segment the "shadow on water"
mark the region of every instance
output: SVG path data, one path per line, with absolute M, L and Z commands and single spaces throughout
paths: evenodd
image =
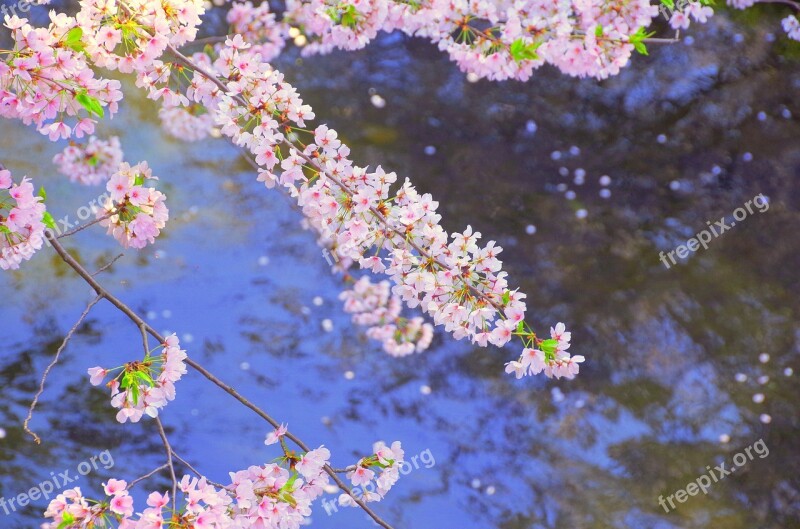
M 445 228 L 458 231 L 468 224 L 500 243 L 511 282 L 529 294 L 529 311 L 538 328 L 563 320 L 573 329 L 573 351 L 589 358 L 576 381 L 508 378 L 501 368 L 517 351 L 475 348 L 440 334 L 425 355 L 392 360 L 349 323 L 336 298 L 341 288 L 285 197 L 260 187 L 233 149 L 217 139 L 186 145 L 166 137 L 158 128 L 152 103 L 128 89 L 126 109 L 103 130 L 122 137 L 127 161 L 147 160 L 161 178 L 173 219 L 155 247 L 127 255 L 103 277 L 107 284 L 162 332 L 177 332 L 191 355 L 285 422 L 310 444 L 331 447 L 336 465 L 347 464 L 378 440 L 402 439 L 408 458 L 429 450 L 436 462 L 424 458 L 377 509 L 398 527 L 599 528 L 783 528 L 800 526 L 800 456 L 797 449 L 798 353 L 800 220 L 798 213 L 800 70 L 781 38 L 769 38 L 775 19 L 742 25 L 721 15 L 682 44 L 652 50 L 619 76 L 602 83 L 574 80 L 544 69 L 530 83 L 471 83 L 434 49 L 418 41 L 388 35 L 364 51 L 304 59 L 288 52 L 278 64 L 318 113 L 353 146 L 354 159 L 393 169 L 439 200 Z M 20 430 L 40 373 L 89 298 L 88 290 L 46 250 L 17 272 L 0 275 L 0 388 L 0 497 L 11 497 L 108 449 L 114 467 L 100 467 L 72 484 L 95 491 L 107 477 L 134 478 L 161 464 L 161 447 L 151 421 L 119 426 L 102 391 L 88 388 L 86 368 L 121 364 L 137 355 L 138 331 L 107 306 L 99 306 L 82 326 L 53 373 L 33 425 L 44 441 L 37 447 Z M 277 456 L 261 443 L 268 428 L 191 372 L 164 414 L 176 449 L 218 482 L 230 472 Z M 55 217 L 71 214 L 101 191 L 77 187 L 56 176 L 50 160 L 58 148 L 16 123 L 1 122 L 2 161 L 18 175 L 27 174 L 46 186 Z M 759 194 L 769 197 L 769 210 L 753 214 L 669 270 L 658 258 Z M 680 489 L 762 438 L 770 451 L 666 514 L 657 500 Z M 68 243 L 90 267 L 98 267 L 118 253 L 113 241 L 97 231 L 80 234 Z M 318 528 L 365 525 L 361 512 L 342 509 L 329 516 L 319 507 L 313 521 Z M 44 501 L 0 517 L 1 527 L 37 527 Z M 375 94 L 387 102 L 384 109 L 370 103 Z M 324 331 L 322 320 L 331 319 L 334 331 Z M 165 487 L 157 478 L 148 488 Z

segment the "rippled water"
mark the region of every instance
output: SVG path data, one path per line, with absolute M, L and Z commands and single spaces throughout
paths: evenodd
M 102 279 L 110 288 L 160 330 L 177 332 L 193 357 L 277 417 L 311 445 L 326 444 L 340 467 L 351 462 L 378 440 L 402 440 L 408 457 L 430 450 L 436 464 L 425 457 L 375 509 L 397 528 L 800 528 L 797 375 L 786 376 L 799 365 L 800 175 L 800 68 L 782 39 L 772 42 L 767 32 L 779 30 L 774 17 L 746 25 L 720 16 L 708 27 L 690 32 L 693 42 L 653 50 L 618 77 L 601 83 L 568 79 L 547 69 L 529 83 L 470 83 L 443 57 L 423 42 L 388 36 L 363 51 L 300 60 L 288 53 L 278 64 L 325 122 L 338 129 L 358 160 L 393 169 L 439 200 L 446 229 L 472 227 L 500 243 L 511 282 L 529 294 L 530 316 L 540 329 L 563 320 L 573 329 L 573 351 L 589 358 L 577 381 L 513 380 L 501 368 L 517 351 L 475 348 L 440 334 L 424 355 L 392 360 L 350 323 L 336 298 L 341 288 L 287 198 L 260 185 L 232 147 L 218 139 L 185 146 L 160 132 L 152 103 L 128 89 L 125 110 L 105 130 L 122 137 L 127 161 L 147 160 L 161 178 L 173 219 L 155 247 L 126 254 Z M 106 304 L 93 310 L 53 373 L 33 425 L 44 441 L 36 447 L 20 428 L 40 373 L 91 296 L 87 287 L 48 250 L 16 272 L 0 275 L 0 496 L 9 498 L 108 449 L 114 468 L 100 468 L 74 484 L 93 491 L 109 476 L 131 479 L 161 464 L 161 447 L 152 421 L 119 426 L 102 391 L 88 388 L 85 370 L 94 365 L 117 365 L 138 354 L 138 330 Z M 263 445 L 266 425 L 195 373 L 188 374 L 163 416 L 176 450 L 218 482 L 230 471 L 269 461 L 278 454 Z M 54 216 L 72 215 L 101 190 L 75 187 L 56 175 L 49 159 L 59 149 L 31 130 L 3 120 L 0 124 L 2 161 L 18 175 L 27 174 L 47 187 Z M 666 269 L 658 258 L 761 193 L 769 198 L 769 210 L 754 213 L 679 265 Z M 657 499 L 675 492 L 762 438 L 769 451 L 666 515 Z M 96 229 L 71 238 L 68 244 L 90 268 L 102 265 L 120 250 Z M 370 526 L 361 511 L 342 509 L 330 516 L 317 507 L 313 525 L 324 528 Z M 44 501 L 6 516 L 0 509 L 0 527 L 37 527 Z M 370 104 L 375 93 L 386 101 L 385 109 Z

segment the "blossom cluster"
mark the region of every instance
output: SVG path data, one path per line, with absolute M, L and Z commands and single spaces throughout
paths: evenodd
M 791 39 L 795 40 L 800 41 L 800 22 L 795 15 L 790 15 L 782 20 L 782 26 L 784 30 L 788 35 Z
M 150 71 L 169 46 L 179 47 L 195 39 L 204 9 L 202 0 L 132 0 L 122 3 L 105 0 L 81 0 L 81 8 L 76 16 L 77 22 L 82 31 L 82 45 L 85 52 L 95 65 L 125 73 Z
M 108 519 L 114 519 L 119 520 L 133 513 L 133 500 L 126 490 L 127 482 L 111 479 L 104 487 L 106 494 L 112 499 L 107 502 L 94 501 L 84 497 L 79 487 L 66 490 L 51 500 L 44 514 L 45 518 L 52 519 L 52 522 L 44 523 L 41 529 L 47 529 L 87 527 L 104 527 Z
M 70 181 L 88 185 L 97 185 L 109 179 L 118 169 L 123 159 L 123 151 L 118 137 L 113 136 L 106 140 L 99 139 L 95 136 L 91 136 L 85 144 L 71 143 L 61 152 L 54 156 L 53 161 L 59 172 L 69 177 Z
M 366 334 L 371 338 L 381 341 L 384 349 L 389 354 L 397 357 L 421 352 L 429 348 L 433 335 L 433 326 L 420 317 L 406 318 L 401 317 L 402 302 L 398 295 L 392 294 L 390 283 L 384 280 L 374 284 L 367 276 L 363 276 L 349 289 L 342 292 L 339 297 L 344 301 L 344 311 L 353 314 L 352 319 L 355 324 L 369 327 Z
M 184 502 L 170 503 L 169 492 L 151 492 L 146 499 L 147 508 L 137 513 L 126 481 L 113 479 L 104 484 L 105 500 L 97 501 L 84 497 L 79 488 L 64 491 L 51 501 L 44 516 L 52 521 L 43 525 L 43 529 L 67 529 L 91 527 L 109 527 L 112 520 L 121 529 L 156 529 L 167 525 L 195 529 L 297 529 L 310 523 L 312 502 L 322 495 L 330 480 L 326 470 L 331 455 L 327 447 L 320 447 L 300 455 L 287 451 L 278 463 L 269 463 L 229 473 L 231 484 L 219 489 L 203 477 L 197 478 L 184 476 L 177 485 L 177 492 L 183 496 Z M 363 485 L 375 479 L 378 492 L 364 492 L 363 501 L 379 501 L 397 481 L 404 454 L 399 441 L 389 447 L 377 442 L 373 448 L 374 454 L 359 461 L 348 475 L 355 485 Z M 339 499 L 341 505 L 356 505 L 353 496 L 344 493 Z
M 538 0 L 493 1 L 489 0 L 422 0 L 411 2 L 399 0 L 288 0 L 282 20 L 276 21 L 272 13 L 261 16 L 263 26 L 289 25 L 289 37 L 302 33 L 303 54 L 326 53 L 336 48 L 351 50 L 363 47 L 376 37 L 379 32 L 399 30 L 409 35 L 428 39 L 449 55 L 463 71 L 494 80 L 516 79 L 527 80 L 535 69 L 547 62 L 572 76 L 604 78 L 617 73 L 627 62 L 643 36 L 642 28 L 649 26 L 658 13 L 658 7 L 647 0 L 611 1 L 602 0 L 549 2 Z M 260 16 L 253 8 L 246 9 L 253 17 Z M 280 31 L 276 28 L 269 36 Z
M 169 214 L 165 202 L 166 198 L 164 194 L 154 188 L 145 186 L 145 182 L 158 180 L 153 174 L 145 161 L 133 166 L 123 162 L 108 181 L 106 187 L 109 197 L 97 213 L 101 225 L 107 227 L 108 233 L 114 236 L 123 247 L 140 249 L 154 241 L 166 224 Z
M 170 501 L 169 493 L 151 492 L 146 501 L 148 507 L 134 516 L 134 499 L 129 495 L 128 484 L 123 480 L 110 479 L 104 486 L 104 491 L 109 500 L 95 501 L 85 498 L 78 487 L 65 491 L 50 502 L 44 516 L 53 521 L 43 524 L 42 529 L 72 529 L 96 527 L 111 527 L 110 522 L 114 521 L 120 529 L 156 529 L 167 525 L 195 529 L 226 529 L 235 527 L 228 511 L 231 499 L 226 490 L 220 490 L 209 484 L 205 478 L 195 478 L 185 475 L 178 484 L 177 490 L 184 496 L 185 503 L 180 510 L 174 510 L 169 507 Z
M 263 2 L 256 6 L 249 0 L 244 2 L 234 2 L 227 14 L 227 21 L 231 26 L 231 33 L 240 35 L 244 40 L 253 43 L 253 51 L 259 53 L 264 61 L 271 61 L 281 53 L 285 44 L 285 39 L 288 35 L 288 28 L 286 24 L 278 21 L 276 13 L 272 12 L 268 2 Z
M 506 364 L 506 373 L 513 374 L 519 379 L 527 375 L 535 375 L 543 372 L 549 378 L 563 378 L 573 379 L 579 372 L 580 364 L 586 360 L 582 355 L 571 356 L 566 350 L 570 347 L 571 332 L 567 332 L 564 323 L 558 323 L 555 327 L 550 329 L 551 339 L 541 341 L 536 348 L 528 347 L 524 349 L 519 359 Z
M 287 456 L 283 462 L 291 464 L 289 469 L 274 463 L 253 467 L 230 474 L 232 483 L 228 488 L 234 493 L 235 497 L 232 507 L 232 516 L 240 529 L 296 529 L 309 523 L 312 502 L 322 494 L 325 486 L 329 484 L 329 477 L 324 470 L 330 458 L 330 451 L 323 446 L 299 456 Z
M 28 178 L 23 178 L 19 185 L 13 182 L 10 171 L 0 168 L 0 270 L 17 269 L 23 260 L 30 259 L 35 251 L 43 246 L 45 226 L 43 220 L 46 210 L 42 197 L 34 195 L 34 186 Z
M 412 308 L 418 306 L 458 339 L 468 338 L 478 345 L 504 345 L 516 334 L 536 342 L 535 335 L 524 328 L 525 295 L 509 288 L 498 254 L 503 250 L 492 241 L 479 245 L 481 235 L 469 227 L 462 233 L 448 234 L 439 223 L 438 204 L 429 194 L 419 194 L 407 179 L 400 185 L 395 174 L 386 172 L 379 166 L 373 170 L 355 165 L 349 158 L 349 148 L 339 140 L 337 132 L 323 125 L 305 134 L 306 121 L 315 118 L 311 106 L 305 105 L 295 89 L 237 34 L 217 49 L 216 59 L 199 59 L 185 97 L 209 109 L 221 133 L 251 153 L 260 168 L 258 179 L 270 188 L 280 184 L 294 197 L 306 218 L 307 225 L 316 231 L 322 244 L 336 252 L 340 266 L 355 262 L 374 273 L 386 273 L 393 281 L 392 294 Z M 420 343 L 425 347 L 433 332 L 419 319 L 401 324 L 377 320 L 372 335 L 382 340 L 393 354 L 407 354 Z M 399 315 L 393 305 L 385 315 Z M 157 92 L 163 80 L 149 88 Z M 351 307 L 361 312 L 354 302 Z
M 159 110 L 159 115 L 162 126 L 167 133 L 174 137 L 186 142 L 198 141 L 208 137 L 214 126 L 213 116 L 205 111 L 204 107 L 198 104 L 168 103 L 165 100 Z
M 49 27 L 37 28 L 30 25 L 27 20 L 12 16 L 5 16 L 5 27 L 10 29 L 14 43 L 13 50 L 0 50 L 0 116 L 21 120 L 27 125 L 35 125 L 37 129 L 53 141 L 74 136 L 78 138 L 94 133 L 96 118 L 105 116 L 105 110 L 112 114 L 117 111 L 118 102 L 122 97 L 119 81 L 95 78 L 83 52 L 80 29 L 73 18 L 51 11 Z
M 705 5 L 697 1 L 686 3 L 681 9 L 674 10 L 670 18 L 670 26 L 676 30 L 689 28 L 692 17 L 697 23 L 706 23 L 709 17 L 713 16 L 713 9 L 709 6 Z
M 361 459 L 347 475 L 354 486 L 362 487 L 364 491 L 361 499 L 366 502 L 381 501 L 400 477 L 400 468 L 404 461 L 404 452 L 399 441 L 394 441 L 390 447 L 382 442 L 377 442 L 373 447 L 373 455 Z M 351 495 L 342 494 L 338 499 L 341 506 L 358 506 Z M 372 482 L 375 479 L 376 488 L 374 492 L 365 486 Z
M 175 384 L 186 372 L 185 360 L 187 356 L 185 351 L 181 349 L 176 335 L 172 334 L 153 351 L 149 351 L 143 360 L 130 362 L 120 367 L 109 369 L 94 367 L 89 369 L 90 383 L 96 386 L 102 383 L 107 375 L 117 373 L 111 381 L 107 383 L 111 390 L 111 405 L 119 410 L 116 416 L 117 421 L 124 423 L 129 420 L 134 423 L 139 421 L 145 414 L 154 418 L 158 415 L 159 409 L 175 398 Z M 160 353 L 152 354 L 160 349 Z

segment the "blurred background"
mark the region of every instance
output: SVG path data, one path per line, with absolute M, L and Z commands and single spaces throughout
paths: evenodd
M 310 445 L 330 447 L 336 467 L 351 464 L 378 440 L 401 440 L 408 459 L 429 449 L 436 462 L 411 471 L 374 509 L 397 528 L 800 528 L 800 444 L 797 440 L 800 354 L 800 185 L 800 50 L 781 35 L 779 9 L 757 7 L 746 12 L 719 12 L 707 26 L 693 26 L 679 44 L 652 48 L 616 77 L 603 82 L 571 79 L 545 67 L 528 83 L 471 82 L 444 56 L 424 41 L 386 34 L 365 50 L 303 59 L 291 48 L 276 63 L 324 122 L 338 130 L 360 164 L 381 164 L 438 199 L 446 230 L 462 230 L 468 225 L 501 245 L 510 283 L 528 294 L 529 320 L 540 333 L 559 320 L 574 332 L 571 352 L 588 357 L 577 380 L 516 379 L 503 373 L 503 363 L 518 356 L 518 347 L 480 349 L 438 332 L 429 352 L 392 359 L 350 322 L 337 297 L 342 288 L 287 197 L 256 182 L 253 171 L 223 139 L 184 144 L 161 132 L 155 106 L 128 82 L 123 112 L 100 128 L 100 135 L 120 135 L 127 162 L 148 161 L 168 198 L 171 220 L 155 246 L 127 254 L 100 278 L 109 288 L 162 332 L 176 332 L 191 356 L 280 420 Z M 154 422 L 118 425 L 104 391 L 88 386 L 87 367 L 119 365 L 140 355 L 139 330 L 102 302 L 79 329 L 51 376 L 31 426 L 44 438 L 38 447 L 20 428 L 44 367 L 92 295 L 51 250 L 43 250 L 20 270 L 0 275 L 0 496 L 9 498 L 108 449 L 115 462 L 71 484 L 96 495 L 108 477 L 133 479 L 164 463 Z M 214 480 L 227 483 L 228 472 L 271 461 L 279 451 L 263 445 L 267 425 L 193 371 L 177 384 L 178 396 L 161 414 L 175 450 Z M 48 207 L 56 218 L 71 215 L 103 191 L 71 184 L 56 173 L 50 159 L 63 148 L 15 122 L 0 121 L 0 159 L 18 178 L 26 174 L 48 189 Z M 770 452 L 666 514 L 657 500 L 668 495 L 761 438 Z M 753 214 L 670 270 L 658 258 L 760 193 L 769 198 L 769 211 Z M 96 268 L 122 251 L 98 226 L 65 241 L 89 268 Z M 372 524 L 360 510 L 342 508 L 330 515 L 317 505 L 312 525 L 321 528 L 368 527 Z M 0 528 L 38 528 L 45 501 L 6 515 L 0 510 Z M 213 10 L 204 31 L 224 34 L 224 10 Z M 138 494 L 169 486 L 163 475 L 138 486 Z

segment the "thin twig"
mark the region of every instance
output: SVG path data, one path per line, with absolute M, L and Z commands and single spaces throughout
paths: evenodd
M 342 469 L 330 468 L 333 472 L 341 474 L 342 473 L 346 473 L 354 471 L 357 467 L 356 465 L 352 465 Z
M 90 275 L 94 276 L 93 277 L 103 272 L 109 268 L 118 260 L 125 255 L 123 254 L 125 253 L 120 253 L 110 261 L 106 264 Z
M 39 397 L 43 394 L 45 382 L 51 370 L 59 360 L 61 354 L 64 349 L 73 335 L 84 320 L 92 308 L 102 299 L 102 295 L 97 295 L 87 306 L 76 322 L 70 329 L 56 352 L 55 356 L 47 367 L 44 372 L 37 392 L 29 408 L 27 416 L 23 424 L 25 432 L 31 435 L 37 444 L 41 443 L 40 437 L 28 427 L 29 421 L 31 420 L 34 409 L 38 403 Z
M 110 217 L 113 213 L 108 213 L 89 222 L 85 224 L 79 226 L 62 234 L 55 236 L 58 238 L 65 238 L 75 234 L 88 228 Z
M 177 481 L 172 458 L 173 452 L 160 419 L 160 418 L 156 416 L 155 421 L 158 427 L 159 433 L 165 448 L 167 455 L 167 464 L 169 468 L 172 481 L 172 495 L 173 511 L 176 507 Z
M 184 459 L 177 454 L 173 448 L 172 453 L 173 457 L 176 459 L 197 475 L 198 477 L 203 478 L 210 484 L 217 488 L 224 490 L 228 489 L 223 485 L 210 480 L 205 475 L 201 473 L 196 469 L 189 463 Z
M 134 480 L 128 484 L 127 489 L 131 489 L 133 486 L 142 481 L 167 468 L 169 465 L 165 463 L 165 464 L 142 476 Z
M 213 44 L 225 42 L 229 37 L 227 34 L 222 36 L 215 36 L 197 39 L 185 44 L 185 46 L 200 45 Z

